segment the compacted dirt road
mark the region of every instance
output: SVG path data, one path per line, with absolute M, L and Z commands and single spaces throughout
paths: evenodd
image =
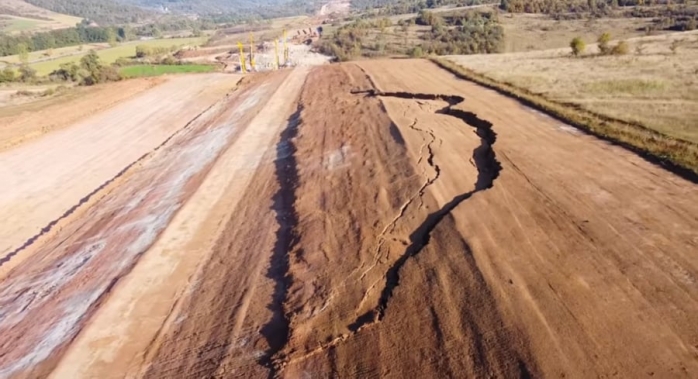
M 394 60 L 331 65 L 250 76 L 200 114 L 183 116 L 187 121 L 163 143 L 142 150 L 143 156 L 102 188 L 77 177 L 71 191 L 95 194 L 22 248 L 3 236 L 0 299 L 0 377 L 106 378 L 423 377 L 698 377 L 698 187 L 620 148 L 595 139 L 493 92 L 457 78 L 424 60 Z M 33 165 L 2 194 L 15 225 L 46 227 L 60 207 L 71 202 L 60 187 L 36 189 L 34 197 L 22 197 L 32 187 L 28 173 L 41 167 Z M 89 164 L 101 158 L 64 152 L 55 156 Z M 200 76 L 218 85 L 232 77 Z M 158 127 L 145 120 L 138 136 Z M 64 131 L 83 135 L 78 124 Z M 0 155 L 5 168 L 12 157 Z M 23 145 L 7 152 L 18 155 Z

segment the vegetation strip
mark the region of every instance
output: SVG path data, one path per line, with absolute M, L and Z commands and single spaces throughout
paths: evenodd
M 183 64 L 185 65 L 139 65 L 127 66 L 120 69 L 120 74 L 126 78 L 158 76 L 168 74 L 193 73 L 206 73 L 214 71 L 216 67 L 212 65 L 207 65 L 193 64 L 189 65 Z
M 698 145 L 690 142 L 668 136 L 639 125 L 611 118 L 571 105 L 557 102 L 523 88 L 488 77 L 443 58 L 431 57 L 431 61 L 462 79 L 474 82 L 520 101 L 525 105 L 545 113 L 557 119 L 580 129 L 587 133 L 623 147 L 636 153 L 646 160 L 659 165 L 679 176 L 694 183 L 698 183 Z

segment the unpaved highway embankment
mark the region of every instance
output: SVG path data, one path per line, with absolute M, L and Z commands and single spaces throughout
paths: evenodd
M 619 376 L 698 377 L 698 255 L 698 187 L 629 152 L 586 135 L 492 91 L 458 79 L 426 60 L 390 60 L 301 68 L 252 76 L 148 155 L 20 254 L 0 286 L 0 376 L 72 378 L 273 377 L 561 377 Z

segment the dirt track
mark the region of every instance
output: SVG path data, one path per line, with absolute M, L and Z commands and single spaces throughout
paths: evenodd
M 698 377 L 698 187 L 658 168 L 631 153 L 588 136 L 491 91 L 457 79 L 427 61 L 398 60 L 302 68 L 250 77 L 238 90 L 218 102 L 71 215 L 4 264 L 0 298 L 0 377 L 108 378 L 237 377 L 646 377 Z M 5 207 L 19 207 L 12 225 L 37 225 L 68 200 L 60 190 L 35 189 L 42 202 L 16 196 L 31 185 L 27 177 L 10 186 Z M 75 178 L 72 193 L 93 191 L 99 183 Z M 84 134 L 78 124 L 64 132 Z M 2 252 L 13 250 L 3 237 Z

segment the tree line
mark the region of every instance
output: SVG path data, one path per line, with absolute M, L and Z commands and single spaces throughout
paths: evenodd
M 442 15 L 423 10 L 416 19 L 415 23 L 432 26 L 430 33 L 421 38 L 426 41 L 421 43 L 416 51 L 413 50 L 412 54 L 417 56 L 421 53 L 438 55 L 463 54 L 487 54 L 500 52 L 504 39 L 504 31 L 500 24 L 496 13 L 474 11 L 445 13 Z
M 495 53 L 500 51 L 504 40 L 504 32 L 495 13 L 474 11 L 445 13 L 441 14 L 423 10 L 414 18 L 400 21 L 392 33 L 388 30 L 393 24 L 389 18 L 356 21 L 339 28 L 332 34 L 323 36 L 318 47 L 322 53 L 334 56 L 341 61 L 353 59 L 360 56 L 370 57 L 391 54 L 408 54 L 414 56 L 429 54 L 442 55 L 457 54 Z M 415 24 L 432 27 L 422 34 L 419 41 L 407 43 L 410 26 Z M 397 47 L 395 43 L 387 43 L 386 35 L 404 32 L 406 46 Z
M 491 3 L 496 3 L 497 0 L 352 0 L 351 5 L 353 9 L 362 12 L 367 12 L 367 16 L 400 15 L 400 14 L 417 13 L 423 10 L 436 8 L 444 6 L 467 6 Z
M 19 54 L 23 51 L 37 51 L 70 46 L 93 43 L 108 42 L 111 40 L 126 40 L 133 37 L 128 28 L 90 27 L 80 24 L 76 27 L 38 33 L 31 35 L 27 34 L 17 35 L 0 35 L 0 56 L 5 56 Z

